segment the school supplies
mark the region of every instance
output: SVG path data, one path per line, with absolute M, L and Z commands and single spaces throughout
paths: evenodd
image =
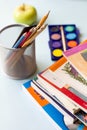
M 86 98 L 87 92 L 87 88 L 85 84 L 81 82 L 81 83 L 77 80 L 73 78 L 68 74 L 70 73 L 67 73 L 67 69 L 65 72 L 65 68 L 70 65 L 69 64 L 68 64 L 66 59 L 63 57 L 55 63 L 50 67 L 41 73 L 40 73 L 37 75 L 40 82 L 41 83 L 43 84 L 44 89 L 45 89 L 50 93 L 55 95 L 55 97 L 57 97 L 63 104 L 66 108 L 67 109 L 78 119 L 86 125 L 87 125 L 86 121 L 82 118 L 81 117 L 81 113 L 83 118 L 83 116 L 86 116 L 87 112 L 87 96 Z M 70 66 L 69 69 L 73 68 Z M 73 69 L 73 71 L 77 71 L 75 70 Z M 70 105 L 69 103 L 68 101 L 70 101 Z M 80 90 L 84 89 L 83 90 L 83 91 Z M 87 82 L 86 80 L 85 82 Z M 65 101 L 65 105 L 64 103 Z
M 39 29 L 35 32 L 31 38 L 28 38 L 30 39 L 26 41 L 22 46 L 22 47 L 26 47 L 27 46 L 31 43 L 32 43 L 32 42 L 36 37 L 37 36 L 47 27 L 47 24 L 43 25 L 39 28 L 41 29 Z
M 68 117 L 68 120 L 69 118 L 71 124 L 75 123 L 74 124 L 80 123 L 80 121 L 84 123 L 86 125 L 87 125 L 86 122 L 87 121 L 86 118 L 87 114 L 81 110 L 80 109 L 76 112 L 72 114 L 70 108 L 72 108 L 72 111 L 76 111 L 75 108 L 73 108 L 72 104 L 67 99 L 61 95 L 60 94 L 59 98 L 53 93 L 55 92 L 51 93 L 47 90 L 46 89 L 46 84 L 43 84 L 39 79 L 38 81 L 38 77 L 35 77 L 31 82 L 31 87 L 32 85 L 34 89 L 49 101 L 53 106 L 65 116 L 65 118 Z
M 32 44 L 33 41 L 34 41 L 34 39 L 36 38 L 36 36 L 38 36 L 46 28 L 47 24 L 41 26 L 41 28 L 36 31 L 35 34 L 33 34 L 33 36 L 31 38 L 29 38 L 30 39 L 26 38 L 26 37 L 24 37 L 24 34 L 21 36 L 21 38 L 19 39 L 18 42 L 14 45 L 14 47 L 18 47 L 18 46 L 26 47 L 20 50 L 20 52 L 18 54 L 17 51 L 14 51 L 14 54 L 13 51 L 11 53 L 9 53 L 8 58 L 7 57 L 6 64 L 8 64 L 11 65 L 11 68 L 13 68 L 20 58 L 24 52 L 26 50 L 27 46 L 29 46 L 30 44 Z M 22 43 L 20 41 L 22 41 L 20 39 L 22 39 L 23 38 L 24 41 L 24 38 L 29 39 L 23 43 L 23 46 Z M 31 36 L 29 35 L 29 36 Z M 30 34 L 30 33 L 29 33 Z
M 70 49 L 78 45 L 79 45 L 80 41 L 79 42 L 79 37 L 80 33 L 75 24 L 66 24 L 64 25 L 48 25 L 49 40 L 48 44 L 49 42 L 49 47 L 51 55 L 51 58 L 54 62 L 55 61 L 59 59 L 63 56 L 63 51 Z
M 19 46 L 22 47 L 28 46 L 36 37 L 37 36 L 46 28 L 47 24 L 43 25 L 47 18 L 48 18 L 50 11 L 44 16 L 43 17 L 40 21 L 37 26 L 32 28 L 29 30 L 29 34 L 30 34 L 29 37 L 26 38 L 29 40 L 25 40 L 22 44 L 21 42 Z M 30 33 L 30 32 L 31 32 L 32 33 Z
M 31 84 L 32 81 L 30 81 L 32 80 L 28 81 L 22 85 L 23 87 L 23 91 L 24 91 L 26 95 L 31 95 L 32 99 L 35 99 L 33 101 L 35 102 L 40 110 L 44 110 L 43 111 L 46 117 L 48 117 L 48 118 L 58 130 L 63 130 L 61 129 L 65 130 L 69 130 L 67 126 L 65 125 L 64 120 L 64 115 L 59 111 L 45 98 L 39 93 L 37 92 L 39 91 L 35 90 Z
M 87 118 L 86 120 L 87 112 L 87 107 L 86 109 L 87 103 L 87 97 L 86 99 L 87 92 L 87 88 L 85 84 L 87 83 L 87 80 L 83 81 L 83 77 L 82 80 L 82 81 L 77 78 L 78 79 L 73 78 L 70 73 L 67 72 L 67 66 L 69 66 L 69 64 L 65 58 L 63 56 L 62 58 L 49 67 L 47 68 L 43 71 L 36 75 L 38 76 L 33 79 L 34 80 L 30 80 L 24 83 L 23 85 L 24 91 L 29 92 L 31 96 L 32 96 L 36 101 L 37 99 L 35 95 L 34 97 L 31 92 L 31 86 L 35 92 L 39 95 L 41 96 L 39 97 L 44 97 L 53 107 L 61 113 L 64 115 L 62 116 L 68 117 L 71 123 L 80 123 L 82 122 L 84 124 L 83 126 L 82 124 L 83 128 L 87 128 Z M 76 74 L 77 74 L 75 69 L 73 69 L 71 65 L 69 68 L 69 70 L 73 76 Z M 81 124 L 80 125 L 76 125 L 76 129 L 80 127 L 81 125 Z M 60 119 L 58 117 L 57 121 L 59 122 Z M 67 126 L 67 128 L 71 128 L 71 126 Z M 71 67 L 73 70 L 73 73 L 71 69 Z M 59 126 L 62 124 L 58 124 Z M 67 87 L 71 86 L 70 87 L 70 88 Z M 27 91 L 25 89 L 26 87 Z M 29 91 L 30 89 L 30 93 Z M 78 75 L 79 77 L 79 74 Z M 52 110 L 51 111 L 52 113 Z M 57 115 L 56 116 L 57 118 Z M 73 127 L 72 128 L 73 130 Z
M 38 74 L 37 75 L 38 80 L 36 80 L 43 90 L 47 92 L 47 94 L 54 95 L 55 99 L 59 99 L 59 100 L 64 107 L 69 111 L 80 121 L 85 125 L 87 126 L 87 93 L 87 81 L 69 62 L 65 57 L 62 57 L 61 59 L 57 61 L 52 65 L 47 68 Z M 77 46 L 81 48 L 79 49 L 83 49 L 82 46 L 83 44 L 85 49 L 86 48 L 87 40 L 86 40 L 82 42 L 81 43 L 81 44 Z M 74 52 L 73 50 L 74 54 L 76 51 Z M 38 87 L 37 91 L 39 89 Z M 38 91 L 41 92 L 41 91 L 42 90 Z M 43 93 L 42 91 L 41 95 Z
M 50 93 L 45 89 L 44 89 L 43 85 L 44 86 L 42 83 L 42 81 L 41 83 L 39 79 L 38 81 L 38 77 L 35 77 L 31 82 L 31 87 L 32 85 L 34 89 L 38 91 L 38 93 L 39 93 L 44 97 L 53 105 L 54 105 L 57 110 L 59 110 L 65 117 L 69 116 L 68 117 L 72 123 L 76 122 L 77 120 L 73 114 L 68 110 L 64 107 L 63 102 L 61 102 L 60 98 L 58 99 L 54 94 Z
M 25 27 L 22 31 L 20 35 L 17 39 L 13 46 L 11 47 L 13 48 L 12 51 L 10 51 L 6 57 L 6 63 L 4 63 L 8 66 L 11 66 L 11 69 L 15 67 L 15 66 L 18 62 L 20 59 L 22 55 L 23 57 L 23 54 L 29 45 L 33 43 L 35 39 L 47 26 L 47 24 L 44 24 L 44 23 L 48 17 L 48 16 L 50 12 L 50 10 L 40 21 L 37 25 L 38 26 L 34 26 L 29 28 L 30 27 Z M 16 50 L 19 49 L 19 51 Z M 15 47 L 15 51 L 14 49 Z

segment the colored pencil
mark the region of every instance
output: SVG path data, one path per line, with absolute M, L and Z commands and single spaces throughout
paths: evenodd
M 18 48 L 18 47 L 25 37 L 26 35 L 26 33 L 24 33 L 18 40 L 15 44 L 14 46 L 13 44 L 13 48 Z
M 42 25 L 40 29 L 38 29 L 34 35 L 30 38 L 28 38 L 30 39 L 26 41 L 22 46 L 23 47 L 28 46 L 31 42 L 32 44 L 32 42 L 36 37 L 37 36 L 46 28 L 47 24 L 43 25 Z
M 10 61 L 11 65 L 10 63 L 11 67 L 15 67 L 13 66 L 17 63 L 21 56 L 24 52 L 27 46 L 33 42 L 36 37 L 37 36 L 46 28 L 47 24 L 43 25 L 47 18 L 50 12 L 50 10 L 40 21 L 37 26 L 30 29 L 28 33 L 25 34 L 25 32 L 22 37 L 24 38 L 23 39 L 21 38 L 18 40 L 16 44 L 15 43 L 13 47 L 17 48 L 22 47 L 26 47 L 22 50 L 24 51 L 20 51 L 22 52 L 16 54 L 16 52 L 12 52 L 14 53 L 8 58 L 6 63 L 9 63 Z M 24 35 L 26 37 L 23 37 Z
M 22 47 L 26 47 L 22 50 L 24 51 L 22 51 L 16 55 L 16 53 L 14 54 L 15 55 L 11 57 L 12 61 L 11 62 L 11 68 L 13 68 L 16 64 L 20 58 L 21 56 L 24 52 L 27 46 L 30 44 L 32 44 L 33 41 L 36 37 L 37 36 L 46 28 L 47 24 L 43 25 L 42 25 L 31 38 L 28 39 L 22 46 Z M 12 58 L 13 57 L 13 60 Z
M 29 37 L 32 33 L 31 29 L 30 31 L 27 32 L 29 33 L 26 33 L 25 37 L 18 46 L 19 49 Z

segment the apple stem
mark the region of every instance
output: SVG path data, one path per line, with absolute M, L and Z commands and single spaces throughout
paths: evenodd
M 23 2 L 21 10 L 22 8 L 23 12 L 25 9 L 25 4 Z

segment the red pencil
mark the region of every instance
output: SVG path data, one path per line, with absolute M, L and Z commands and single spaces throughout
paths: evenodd
M 25 37 L 19 45 L 18 48 L 20 48 L 28 38 L 32 33 L 32 30 L 31 30 L 27 32 Z

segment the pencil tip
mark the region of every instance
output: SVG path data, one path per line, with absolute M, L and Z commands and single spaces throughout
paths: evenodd
M 48 12 L 48 16 L 50 13 L 50 9 Z

